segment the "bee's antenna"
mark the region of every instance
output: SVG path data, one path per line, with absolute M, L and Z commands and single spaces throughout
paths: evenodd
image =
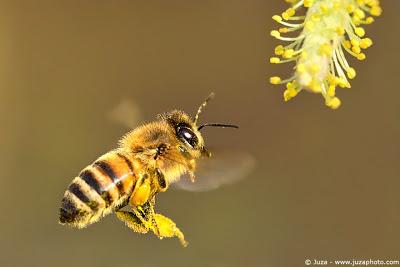
M 212 92 L 206 99 L 199 107 L 197 112 L 195 116 L 194 123 L 195 124 L 197 123 L 199 116 L 202 111 L 203 107 L 205 107 L 209 101 L 213 98 L 214 98 L 215 94 Z
M 235 125 L 226 124 L 212 123 L 206 123 L 208 124 L 204 124 L 198 127 L 199 132 L 202 128 L 203 128 L 207 126 L 213 127 L 230 128 L 239 128 L 239 126 Z

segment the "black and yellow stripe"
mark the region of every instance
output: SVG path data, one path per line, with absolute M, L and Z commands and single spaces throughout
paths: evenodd
M 111 181 L 118 189 L 119 194 L 124 194 L 123 185 L 120 181 L 119 178 L 109 163 L 103 160 L 98 160 L 92 165 L 95 166 L 97 168 L 105 175 L 109 178 L 111 179 Z
M 108 207 L 115 201 L 119 198 L 119 196 L 115 189 L 115 186 L 112 181 L 107 175 L 97 171 L 94 165 L 89 166 L 86 170 L 82 171 L 79 177 L 100 196 L 101 196 L 105 203 L 105 207 Z
M 132 191 L 136 180 L 133 170 L 134 170 L 132 161 L 127 157 L 120 153 L 114 152 L 110 152 L 101 157 L 92 164 L 87 167 L 72 181 L 67 190 L 62 201 L 60 211 L 60 223 L 68 224 L 79 227 L 83 227 L 97 220 L 111 211 L 120 201 L 123 197 L 127 197 Z
M 89 206 L 92 211 L 96 211 L 99 209 L 99 205 L 96 201 L 92 201 L 85 193 L 84 188 L 83 190 L 79 184 L 75 182 L 76 183 L 73 183 L 69 186 L 68 191 L 75 195 L 82 203 L 84 203 Z
M 61 223 L 71 223 L 78 217 L 79 211 L 77 206 L 74 201 L 70 200 L 72 199 L 64 195 L 64 199 L 63 197 L 60 210 L 60 217 L 59 219 Z

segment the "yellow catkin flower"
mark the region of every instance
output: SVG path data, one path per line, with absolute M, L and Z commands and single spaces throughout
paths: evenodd
M 284 27 L 271 31 L 271 36 L 288 43 L 287 45 L 278 45 L 275 49 L 275 56 L 270 58 L 270 63 L 275 64 L 290 62 L 296 62 L 295 72 L 293 76 L 287 79 L 282 79 L 276 76 L 269 79 L 272 84 L 287 84 L 284 93 L 284 100 L 288 101 L 304 89 L 310 92 L 321 94 L 324 98 L 327 106 L 336 110 L 341 104 L 340 98 L 336 97 L 336 87 L 350 88 L 349 79 L 356 78 L 356 70 L 350 66 L 344 55 L 349 54 L 361 61 L 367 56 L 362 52 L 373 44 L 372 39 L 363 37 L 366 35 L 363 25 L 372 23 L 374 19 L 370 16 L 379 16 L 382 12 L 379 0 L 286 0 L 291 6 L 280 15 L 276 15 L 272 18 Z M 280 34 L 290 33 L 300 31 L 300 35 L 293 37 L 285 37 Z M 305 15 L 301 15 L 301 9 L 305 10 Z

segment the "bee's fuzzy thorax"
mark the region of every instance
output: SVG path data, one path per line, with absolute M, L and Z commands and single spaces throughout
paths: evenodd
M 137 154 L 138 159 L 143 162 L 154 162 L 163 172 L 168 183 L 172 183 L 178 180 L 181 175 L 193 172 L 195 168 L 194 160 L 200 158 L 204 143 L 203 139 L 192 119 L 189 115 L 182 111 L 175 110 L 159 115 L 157 121 L 151 122 L 138 127 L 134 130 L 126 134 L 120 141 L 120 149 L 125 150 L 129 153 L 141 152 Z M 198 140 L 198 146 L 192 148 L 182 141 L 177 135 L 178 128 L 184 126 L 192 130 Z M 166 146 L 162 154 L 158 155 L 155 162 L 153 157 L 161 144 Z

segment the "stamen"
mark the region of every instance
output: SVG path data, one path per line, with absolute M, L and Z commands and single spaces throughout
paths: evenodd
M 303 39 L 304 37 L 305 36 L 301 35 L 297 37 L 283 37 L 281 36 L 279 31 L 275 30 L 274 30 L 270 32 L 270 35 L 276 38 L 277 39 L 284 41 L 294 41 Z
M 285 0 L 292 5 L 280 15 L 276 15 L 272 18 L 284 27 L 277 30 L 271 31 L 271 36 L 290 43 L 285 46 L 279 44 L 275 49 L 275 57 L 270 57 L 270 63 L 277 64 L 292 62 L 296 62 L 295 73 L 292 77 L 284 80 L 277 76 L 269 78 L 272 84 L 287 84 L 284 93 L 284 100 L 287 101 L 297 95 L 302 89 L 321 94 L 325 99 L 325 104 L 332 109 L 338 108 L 342 102 L 335 96 L 337 86 L 347 88 L 351 87 L 348 80 L 356 77 L 356 70 L 350 66 L 346 59 L 344 51 L 360 60 L 365 60 L 365 55 L 362 50 L 372 46 L 372 40 L 364 37 L 366 33 L 361 25 L 373 23 L 373 16 L 378 16 L 383 13 L 378 0 Z M 287 33 L 294 32 L 302 28 L 302 32 L 296 37 L 281 36 L 281 33 Z M 306 15 L 295 15 L 298 11 L 305 8 Z M 287 21 L 297 21 L 300 23 L 292 23 Z

